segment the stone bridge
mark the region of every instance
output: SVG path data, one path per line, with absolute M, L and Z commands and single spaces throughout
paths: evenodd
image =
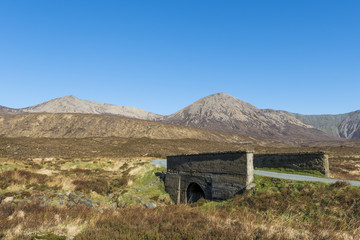
M 254 186 L 253 181 L 254 167 L 279 168 L 287 168 L 299 170 L 316 170 L 322 172 L 326 177 L 330 177 L 328 158 L 327 154 L 323 152 L 307 153 L 254 154 L 250 151 L 239 151 L 235 152 L 208 153 L 189 155 L 167 156 L 167 172 L 165 178 L 165 189 L 176 203 L 185 202 L 195 202 L 201 198 L 212 200 L 224 200 L 230 198 L 239 193 Z
M 242 151 L 240 152 L 210 153 L 191 155 L 171 156 L 167 157 L 167 171 L 165 179 L 165 189 L 176 203 L 185 202 L 195 202 L 202 197 L 209 200 L 224 200 L 233 197 L 234 195 L 243 191 L 253 183 L 253 153 L 249 151 Z

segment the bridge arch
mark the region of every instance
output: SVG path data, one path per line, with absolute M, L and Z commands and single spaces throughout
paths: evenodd
M 205 194 L 203 190 L 200 185 L 194 182 L 193 182 L 188 185 L 186 193 L 187 193 L 187 202 L 189 203 L 193 203 L 198 201 L 199 199 L 204 198 L 205 198 Z

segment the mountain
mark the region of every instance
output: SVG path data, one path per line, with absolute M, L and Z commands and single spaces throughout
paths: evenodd
M 346 119 L 348 115 L 347 114 L 329 115 L 302 115 L 302 114 L 286 112 L 284 111 L 285 113 L 290 115 L 305 123 L 315 127 L 316 128 L 330 135 L 336 136 L 340 137 L 340 135 L 338 127 L 344 119 Z
M 41 113 L 39 112 L 48 113 L 77 113 L 100 114 L 109 114 L 116 115 L 133 118 L 148 120 L 154 120 L 162 116 L 154 113 L 153 113 L 140 109 L 134 107 L 120 106 L 109 104 L 91 101 L 83 100 L 77 98 L 74 96 L 70 95 L 51 100 L 37 105 L 25 108 L 19 109 L 13 109 L 18 112 L 35 113 Z
M 155 139 L 184 139 L 186 138 L 237 143 L 251 140 L 251 138 L 234 134 L 214 131 L 187 127 L 152 121 L 143 120 L 112 115 L 87 114 L 69 113 L 27 113 L 25 114 L 9 114 L 0 116 L 0 136 L 13 137 L 30 137 L 69 138 L 98 137 L 111 137 L 109 136 L 132 138 L 143 138 L 143 137 Z
M 187 126 L 237 133 L 244 135 L 252 136 L 258 138 L 283 139 L 301 139 L 324 140 L 329 140 L 333 138 L 305 123 L 283 112 L 269 109 L 259 109 L 250 104 L 225 93 L 217 93 L 201 99 L 173 114 L 164 117 L 162 121 L 169 123 Z
M 153 113 L 133 107 L 120 106 L 97 102 L 84 100 L 79 99 L 71 95 L 54 99 L 34 106 L 20 109 L 16 109 L 0 106 L 0 115 L 8 114 L 27 113 L 74 113 L 108 115 L 114 115 L 132 118 L 162 122 L 173 124 L 214 130 L 228 132 L 260 138 L 287 140 L 287 139 L 296 140 L 302 139 L 309 140 L 329 140 L 334 138 L 323 133 L 324 132 L 337 137 L 350 138 L 360 138 L 359 135 L 359 111 L 347 114 L 331 115 L 304 115 L 268 109 L 259 109 L 248 103 L 224 93 L 217 93 L 201 99 L 173 114 L 165 116 Z
M 283 112 L 290 115 L 294 117 L 307 124 L 311 125 L 320 130 L 326 133 L 331 135 L 348 139 L 360 139 L 360 110 L 358 111 L 343 114 L 327 115 L 304 115 L 296 113 Z
M 340 137 L 346 138 L 349 139 L 360 139 L 360 110 L 358 111 L 352 112 L 348 114 L 347 118 L 343 120 L 339 126 Z
M 0 115 L 9 114 L 21 113 L 22 111 L 18 109 L 9 108 L 4 106 L 1 106 L 0 104 Z

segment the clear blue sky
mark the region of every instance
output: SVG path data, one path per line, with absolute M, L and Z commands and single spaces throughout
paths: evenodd
M 79 98 L 127 106 L 133 106 L 161 114 L 170 114 L 200 98 L 218 92 L 225 92 L 259 107 L 285 110 L 307 114 L 342 113 L 360 109 L 360 1 L 307 0 L 238 0 L 234 1 L 188 0 L 129 0 L 123 1 L 97 0 L 0 0 L 0 105 L 11 107 L 26 107 L 54 98 L 72 94 Z

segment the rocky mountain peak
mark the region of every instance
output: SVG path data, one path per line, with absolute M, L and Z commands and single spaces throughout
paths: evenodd
M 66 103 L 75 104 L 84 100 L 81 100 L 73 95 L 68 95 L 66 96 L 65 96 L 53 99 L 46 102 L 44 103 L 58 103 L 56 104 L 62 103 Z
M 201 122 L 215 121 L 222 122 L 230 122 L 234 119 L 240 119 L 244 121 L 248 120 L 250 115 L 248 114 L 258 110 L 256 107 L 250 104 L 225 93 L 216 93 L 203 98 L 184 108 L 177 112 L 166 117 L 164 121 L 181 124 L 190 125 L 197 125 Z
M 275 138 L 294 138 L 325 139 L 330 138 L 323 133 L 282 112 L 269 109 L 263 110 L 256 107 L 246 102 L 225 93 L 217 93 L 203 98 L 186 107 L 175 113 L 165 117 L 164 121 L 169 123 L 195 127 L 243 134 L 256 137 Z
M 65 96 L 57 98 L 57 99 L 66 100 L 80 100 L 78 98 L 73 95 L 69 95 Z
M 109 114 L 141 119 L 148 120 L 153 120 L 161 117 L 160 115 L 153 113 L 140 109 L 134 107 L 120 106 L 98 102 L 85 100 L 80 99 L 72 95 L 68 95 L 66 96 L 50 100 L 46 102 L 37 105 L 22 109 L 24 112 L 41 113 L 75 113 L 98 114 Z
M 256 111 L 257 109 L 256 107 L 246 102 L 232 96 L 226 93 L 216 93 L 203 98 L 197 101 L 191 105 L 189 106 L 193 107 L 202 105 L 204 109 L 205 108 L 211 107 L 213 109 L 223 110 L 227 111 L 231 111 L 231 109 L 236 108 L 236 110 L 247 111 Z
M 203 98 L 197 101 L 185 108 L 187 110 L 193 113 L 198 112 L 207 113 L 207 116 L 212 115 L 217 119 L 217 115 L 232 115 L 240 113 L 244 113 L 256 111 L 258 110 L 256 107 L 246 102 L 225 93 L 218 93 Z

